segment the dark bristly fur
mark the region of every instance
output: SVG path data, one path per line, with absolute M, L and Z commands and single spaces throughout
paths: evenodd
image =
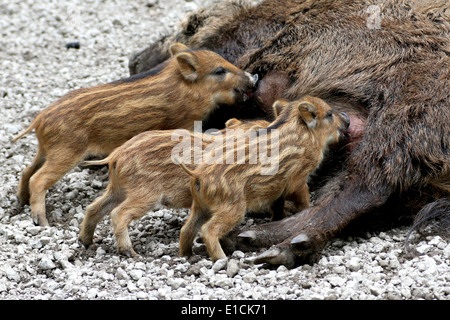
M 175 43 L 170 48 L 172 58 L 151 71 L 115 82 L 77 90 L 70 92 L 40 112 L 28 128 L 13 140 L 16 140 L 35 129 L 39 145 L 37 154 L 31 165 L 24 170 L 18 188 L 18 197 L 22 204 L 30 203 L 34 223 L 41 225 L 48 225 L 45 210 L 45 193 L 49 188 L 87 156 L 104 156 L 134 136 L 144 131 L 183 128 L 192 129 L 196 120 L 204 120 L 220 105 L 231 106 L 242 100 L 248 99 L 250 92 L 254 90 L 256 79 L 246 72 L 242 71 L 213 52 L 205 50 L 191 50 L 183 44 Z M 226 73 L 216 74 L 216 69 L 227 69 Z
M 156 43 L 130 60 L 130 71 L 149 69 L 162 56 L 167 56 L 169 43 L 177 41 L 219 52 L 230 61 L 250 72 L 258 73 L 261 80 L 255 97 L 259 107 L 271 115 L 270 101 L 280 98 L 295 99 L 306 94 L 319 97 L 340 110 L 345 110 L 351 119 L 349 146 L 342 162 L 337 162 L 316 194 L 315 205 L 292 217 L 276 222 L 272 222 L 245 232 L 246 237 L 239 237 L 238 247 L 242 250 L 275 246 L 256 261 L 292 266 L 315 257 L 332 237 L 356 219 L 376 212 L 384 212 L 384 219 L 393 219 L 395 213 L 389 203 L 401 202 L 403 210 L 415 215 L 425 205 L 443 198 L 448 199 L 450 192 L 449 124 L 450 120 L 450 20 L 448 0 L 411 0 L 407 1 L 387 0 L 266 0 L 255 6 L 238 1 L 225 2 L 193 13 L 185 20 L 181 31 Z M 379 7 L 379 26 L 370 25 L 372 12 L 368 10 L 372 4 Z M 407 202 L 408 194 L 422 194 L 421 201 Z M 441 214 L 450 215 L 447 209 Z
M 448 230 L 450 227 L 450 217 L 448 213 L 450 212 L 450 198 L 442 198 L 435 201 L 424 206 L 416 216 L 412 227 L 406 238 L 405 243 L 405 247 L 407 252 L 409 249 L 409 239 L 411 235 L 414 231 L 420 232 L 420 231 L 429 221 L 434 220 L 436 223 L 434 231 L 441 235 L 448 237 Z

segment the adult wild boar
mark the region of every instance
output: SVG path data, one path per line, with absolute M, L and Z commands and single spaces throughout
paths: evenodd
M 446 0 L 403 1 L 391 0 L 298 0 L 265 0 L 256 5 L 235 1 L 200 10 L 188 16 L 177 33 L 162 39 L 131 58 L 130 73 L 146 70 L 167 58 L 169 45 L 177 40 L 192 47 L 204 47 L 219 53 L 226 59 L 250 73 L 257 73 L 261 80 L 253 102 L 270 117 L 270 104 L 278 98 L 295 99 L 308 94 L 319 97 L 334 107 L 350 116 L 349 140 L 340 161 L 335 161 L 331 171 L 327 171 L 316 192 L 314 205 L 286 219 L 262 225 L 240 233 L 237 239 L 240 247 L 272 247 L 255 261 L 292 266 L 315 257 L 331 238 L 358 218 L 382 214 L 384 220 L 393 220 L 397 212 L 413 213 L 422 220 L 427 217 L 445 216 L 439 223 L 448 222 L 450 198 L 449 126 L 450 122 L 450 9 Z

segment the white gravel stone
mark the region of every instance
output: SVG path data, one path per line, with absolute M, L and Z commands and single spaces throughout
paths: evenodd
M 220 287 L 226 289 L 228 289 L 233 286 L 233 280 L 225 275 L 226 274 L 218 274 L 214 276 L 212 282 L 214 286 Z
M 247 272 L 249 273 L 245 273 L 244 277 L 243 275 L 243 280 L 248 283 L 252 283 L 256 281 L 256 276 L 254 272 Z
M 443 250 L 443 254 L 445 258 L 450 259 L 450 244 L 447 244 Z
M 332 277 L 328 277 L 328 281 L 332 286 L 337 287 L 341 287 L 345 284 L 346 280 L 340 277 L 336 276 L 330 276 Z
M 88 290 L 86 295 L 88 299 L 92 299 L 96 298 L 98 294 L 98 290 L 96 288 L 92 288 Z
M 358 257 L 352 257 L 347 263 L 347 265 L 350 271 L 356 271 L 360 269 L 362 265 L 361 263 L 361 259 Z
M 240 269 L 238 260 L 234 259 L 230 259 L 228 262 L 226 272 L 228 277 L 232 278 L 233 277 L 238 273 Z
M 56 266 L 50 257 L 46 255 L 40 261 L 38 265 L 38 268 L 42 270 L 48 270 L 55 269 L 56 267 Z
M 143 271 L 139 269 L 134 269 L 129 272 L 130 277 L 135 280 L 137 281 L 138 280 L 144 275 L 144 271 Z
M 169 278 L 167 283 L 170 285 L 172 289 L 176 290 L 180 288 L 180 287 L 184 287 L 186 285 L 186 281 L 184 279 L 178 278 Z
M 26 228 L 26 231 L 32 235 L 34 236 L 38 234 L 42 229 L 42 227 L 38 226 L 30 226 Z
M 225 258 L 226 259 L 220 259 L 218 260 L 213 264 L 212 269 L 215 271 L 213 272 L 217 272 L 221 270 L 225 269 L 226 265 L 227 267 L 227 261 L 229 261 Z
M 144 292 L 140 291 L 136 293 L 136 298 L 139 299 L 144 300 L 148 298 L 148 294 Z
M 20 280 L 20 276 L 19 273 L 10 266 L 8 265 L 6 265 L 4 272 L 6 276 L 9 280 L 16 281 L 16 282 Z

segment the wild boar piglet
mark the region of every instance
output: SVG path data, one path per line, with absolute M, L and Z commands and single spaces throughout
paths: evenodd
M 190 187 L 193 199 L 190 215 L 181 230 L 180 239 L 180 255 L 191 256 L 193 241 L 200 230 L 210 258 L 215 261 L 227 257 L 218 241 L 235 227 L 243 218 L 247 211 L 254 212 L 272 210 L 272 219 L 283 219 L 285 198 L 293 201 L 299 210 L 309 206 L 310 196 L 307 184 L 308 177 L 320 164 L 329 145 L 339 142 L 350 122 L 347 114 L 334 112 L 329 105 L 319 98 L 308 96 L 291 102 L 281 100 L 276 101 L 273 106 L 278 116 L 266 129 L 258 130 L 257 139 L 248 139 L 244 145 L 233 144 L 236 149 L 245 148 L 245 163 L 202 163 L 193 170 L 180 163 L 180 165 L 191 177 Z M 267 165 L 263 160 L 260 148 L 258 161 L 251 163 L 252 152 L 256 151 L 255 142 L 261 149 L 261 139 L 266 139 L 265 145 L 270 147 L 271 156 L 278 155 L 271 164 L 270 171 L 263 171 Z

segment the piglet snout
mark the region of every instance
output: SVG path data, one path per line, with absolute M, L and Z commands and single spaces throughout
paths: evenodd
M 253 80 L 253 83 L 256 87 L 257 81 L 258 83 L 259 78 L 258 74 L 253 74 L 255 75 L 251 75 L 251 76 Z
M 259 78 L 260 77 L 256 74 L 253 75 L 247 72 L 245 72 L 245 73 L 248 78 L 248 84 L 253 88 L 251 89 L 255 89 Z
M 343 120 L 343 124 L 344 124 L 346 130 L 350 125 L 350 117 L 346 114 L 348 113 L 342 112 L 340 113 Z

